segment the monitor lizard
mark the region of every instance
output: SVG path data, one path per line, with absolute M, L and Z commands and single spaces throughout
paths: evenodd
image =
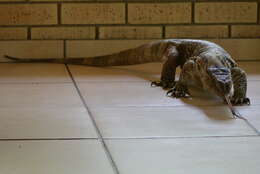
M 228 105 L 231 110 L 234 117 L 243 118 L 234 108 L 232 105 L 250 104 L 250 99 L 246 97 L 247 87 L 247 80 L 245 71 L 238 67 L 238 65 L 224 49 L 218 45 L 212 42 L 202 40 L 180 39 L 167 39 L 152 42 L 142 45 L 136 48 L 129 49 L 109 55 L 99 56 L 87 58 L 73 58 L 59 59 L 55 58 L 43 59 L 19 58 L 6 55 L 4 56 L 7 58 L 17 62 L 40 62 L 59 63 L 83 65 L 94 66 L 112 66 L 129 65 L 153 62 L 163 62 L 163 64 L 160 81 L 155 81 L 150 84 L 153 86 L 159 86 L 165 89 L 169 89 L 166 95 L 178 98 L 181 97 L 185 97 L 190 95 L 188 88 L 188 84 L 194 84 L 202 89 L 211 91 L 215 94 L 223 99 Z M 178 81 L 175 81 L 175 77 L 176 69 L 179 65 L 182 69 Z

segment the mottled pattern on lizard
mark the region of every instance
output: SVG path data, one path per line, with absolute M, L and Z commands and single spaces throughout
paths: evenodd
M 163 66 L 161 76 L 161 80 L 157 82 L 152 82 L 152 86 L 160 86 L 164 88 L 170 88 L 170 90 L 166 93 L 174 97 L 184 97 L 189 95 L 188 86 L 189 84 L 193 84 L 203 89 L 212 91 L 215 94 L 221 97 L 225 102 L 227 98 L 230 99 L 232 104 L 250 104 L 250 100 L 246 97 L 247 83 L 246 74 L 235 62 L 225 50 L 216 44 L 211 42 L 199 40 L 177 39 L 171 39 L 167 40 L 161 40 L 145 44 L 136 48 L 126 50 L 114 54 L 89 58 L 79 58 L 57 59 L 23 59 L 6 56 L 8 58 L 20 62 L 45 62 L 73 64 L 95 66 L 110 66 L 129 65 L 161 61 L 163 62 Z M 180 66 L 182 70 L 180 76 L 179 81 L 175 82 L 175 74 L 177 66 Z

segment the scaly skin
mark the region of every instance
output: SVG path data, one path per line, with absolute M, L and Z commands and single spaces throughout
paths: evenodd
M 152 82 L 152 86 L 160 86 L 164 88 L 172 88 L 166 93 L 174 97 L 184 97 L 189 95 L 188 86 L 191 83 L 197 85 L 203 89 L 210 90 L 217 95 L 221 97 L 225 100 L 226 97 L 230 99 L 233 104 L 249 104 L 250 100 L 246 96 L 247 84 L 246 75 L 244 71 L 238 67 L 234 60 L 231 57 L 223 48 L 211 42 L 199 40 L 177 39 L 171 39 L 167 40 L 161 40 L 142 45 L 136 48 L 130 49 L 109 55 L 87 58 L 52 59 L 21 59 L 8 56 L 5 57 L 20 62 L 38 62 L 61 63 L 82 65 L 95 66 L 113 66 L 138 64 L 152 62 L 163 61 L 163 66 L 161 76 L 161 80 L 158 82 Z M 178 66 L 182 68 L 179 81 L 175 82 L 175 73 Z

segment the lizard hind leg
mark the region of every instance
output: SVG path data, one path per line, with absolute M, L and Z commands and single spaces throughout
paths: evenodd
M 234 89 L 234 93 L 231 99 L 232 104 L 237 105 L 241 105 L 245 104 L 250 105 L 250 99 L 246 97 L 247 86 L 247 82 L 246 73 L 242 69 L 238 67 L 235 67 L 231 69 L 231 72 Z

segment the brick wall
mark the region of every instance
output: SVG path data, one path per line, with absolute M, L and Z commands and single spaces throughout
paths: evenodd
M 170 38 L 194 38 L 211 40 L 218 43 L 231 52 L 235 59 L 260 59 L 260 0 L 236 0 L 238 1 L 222 0 L 218 1 L 210 0 L 114 0 L 0 0 L 0 58 L 3 54 L 7 54 L 15 56 L 36 58 L 43 57 L 49 58 L 54 57 L 59 58 L 101 55 L 110 53 L 142 44 L 151 40 Z M 1 61 L 5 61 L 2 57 Z

